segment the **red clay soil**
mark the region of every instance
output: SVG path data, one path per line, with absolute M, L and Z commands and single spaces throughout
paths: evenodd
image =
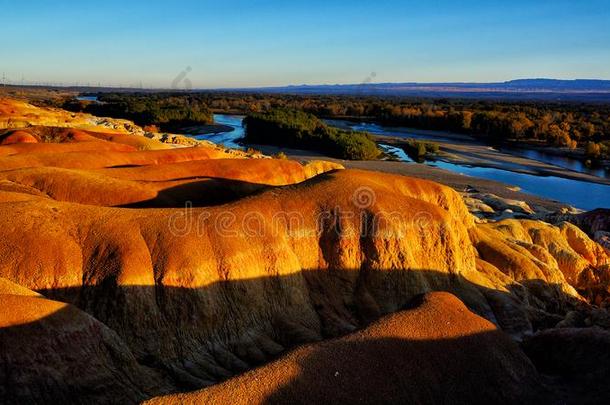
M 418 404 L 459 403 L 530 403 L 536 400 L 548 398 L 540 388 L 537 371 L 513 341 L 487 321 L 471 312 L 454 296 L 448 293 L 432 293 L 425 296 L 421 305 L 413 309 L 396 313 L 381 319 L 360 332 L 341 338 L 301 347 L 274 362 L 212 387 L 191 393 L 171 395 L 154 399 L 150 403 L 253 404 L 273 403 L 284 404 L 357 404 L 401 403 Z

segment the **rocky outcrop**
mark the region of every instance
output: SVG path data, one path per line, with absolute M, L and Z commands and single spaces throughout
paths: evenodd
M 557 214 L 549 216 L 547 220 L 555 223 L 564 221 L 572 223 L 576 225 L 590 236 L 608 251 L 610 251 L 610 209 L 597 209 L 592 211 L 578 214 Z
M 79 113 L 74 113 L 55 108 L 45 108 L 32 105 L 24 101 L 7 98 L 0 98 L 0 129 L 10 129 L 23 128 L 33 126 L 75 128 L 86 130 L 94 130 L 99 132 L 143 135 L 144 131 L 130 121 L 121 119 L 103 118 L 95 117 L 89 114 Z
M 592 234 L 598 231 L 610 231 L 610 209 L 600 209 L 602 208 L 579 214 L 567 214 L 559 215 L 554 218 L 548 218 L 556 221 L 567 221 L 575 224 L 588 233 Z
M 572 224 L 566 223 L 555 226 L 540 221 L 530 220 L 506 220 L 498 222 L 479 225 L 473 235 L 473 239 L 482 259 L 495 264 L 516 281 L 531 279 L 537 279 L 560 286 L 570 293 L 569 285 L 579 289 L 586 288 L 585 272 L 594 268 L 601 268 L 610 263 L 610 259 L 602 247 L 595 243 L 583 232 Z M 509 260 L 516 253 L 520 256 L 520 260 Z
M 468 214 L 459 204 L 453 209 L 453 192 L 435 184 L 393 176 L 370 177 L 366 172 L 341 171 L 325 175 L 326 179 L 282 189 L 273 189 L 236 203 L 189 211 L 163 210 L 130 210 L 63 203 L 32 195 L 31 201 L 5 202 L 0 219 L 5 229 L 16 229 L 0 243 L 0 252 L 13 260 L 4 262 L 0 272 L 12 280 L 53 298 L 69 300 L 123 334 L 126 341 L 143 356 L 154 356 L 166 363 L 198 346 L 197 352 L 210 345 L 228 348 L 240 345 L 238 337 L 247 330 L 284 348 L 305 339 L 318 339 L 354 330 L 361 322 L 397 310 L 416 294 L 431 289 L 460 289 L 486 312 L 487 308 L 476 289 L 460 281 L 463 273 L 473 273 L 474 254 L 464 224 Z M 391 210 L 409 204 L 404 218 L 391 218 Z M 215 363 L 214 356 L 205 352 L 197 355 L 197 361 Z M 20 254 L 14 247 L 24 244 L 30 248 Z M 430 248 L 444 253 L 429 255 Z M 431 189 L 427 195 L 422 191 L 427 185 Z M 280 329 L 289 335 L 282 338 Z
M 610 333 L 597 327 L 587 328 L 569 328 L 551 329 L 540 332 L 524 342 L 523 347 L 525 352 L 532 360 L 539 371 L 553 376 L 553 389 L 563 393 L 562 403 L 571 404 L 596 404 L 607 401 L 610 396 L 610 389 L 607 383 L 610 372 Z
M 483 263 L 480 267 L 495 274 L 501 273 L 517 283 L 520 287 L 512 286 L 511 290 L 517 288 L 522 300 L 528 303 L 529 320 L 534 322 L 534 329 L 541 326 L 552 326 L 563 319 L 556 318 L 557 313 L 563 316 L 572 308 L 586 306 L 590 303 L 601 304 L 608 299 L 607 283 L 610 276 L 610 258 L 601 246 L 592 241 L 586 234 L 572 224 L 565 223 L 555 226 L 537 220 L 505 220 L 498 222 L 478 225 L 471 233 L 472 240 Z M 508 331 L 514 329 L 508 324 L 503 324 Z
M 207 208 L 177 209 L 124 209 L 63 202 L 32 194 L 15 199 L 15 192 L 3 192 L 0 225 L 6 234 L 0 244 L 0 275 L 51 299 L 71 303 L 113 329 L 139 362 L 152 368 L 177 387 L 196 388 L 212 384 L 267 361 L 294 345 L 351 333 L 384 315 L 403 309 L 417 294 L 444 289 L 457 295 L 471 308 L 518 337 L 553 319 L 556 323 L 580 298 L 541 246 L 537 249 L 527 233 L 546 229 L 541 224 L 517 221 L 496 225 L 476 225 L 455 191 L 434 183 L 398 176 L 358 171 L 339 170 L 296 185 L 265 190 L 246 199 Z M 153 179 L 166 171 L 117 169 L 116 178 Z M 511 247 L 486 247 L 485 236 Z M 562 237 L 561 230 L 548 226 L 549 237 Z M 525 272 L 511 265 L 516 259 L 528 264 Z M 293 165 L 280 160 L 268 160 L 273 166 Z M 501 261 L 494 258 L 506 249 L 511 251 Z M 525 240 L 529 245 L 519 246 L 512 238 Z M 207 166 L 192 164 L 200 171 Z M 534 279 L 545 283 L 530 284 Z

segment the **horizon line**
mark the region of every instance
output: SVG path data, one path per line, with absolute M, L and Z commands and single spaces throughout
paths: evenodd
M 498 85 L 521 81 L 532 81 L 575 82 L 581 81 L 596 82 L 608 82 L 610 85 L 610 78 L 582 78 L 560 79 L 548 77 L 523 77 L 500 81 L 484 81 L 480 82 L 474 81 L 425 81 L 421 82 L 417 81 L 362 82 L 340 83 L 308 83 L 273 85 L 256 85 L 238 86 L 177 88 L 170 86 L 144 86 L 141 84 L 101 84 L 93 85 L 88 82 L 84 84 L 77 82 L 70 84 L 62 82 L 48 82 L 42 81 L 28 82 L 10 81 L 0 83 L 0 87 L 35 87 L 58 88 L 91 89 L 100 89 L 111 88 L 123 90 L 156 90 L 185 92 L 192 91 L 218 91 L 255 90 L 274 89 L 308 87 L 323 87 L 356 86 L 367 87 L 385 85 L 410 85 L 414 86 L 439 85 Z

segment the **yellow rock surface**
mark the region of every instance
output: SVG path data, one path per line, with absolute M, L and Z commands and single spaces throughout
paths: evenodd
M 120 133 L 129 134 L 141 130 L 131 122 L 127 120 L 104 118 L 99 118 L 88 114 L 78 113 L 74 113 L 55 108 L 45 108 L 32 105 L 24 101 L 7 98 L 0 98 L 0 129 L 22 128 L 30 126 L 59 127 L 64 127 L 94 130 L 99 132 Z

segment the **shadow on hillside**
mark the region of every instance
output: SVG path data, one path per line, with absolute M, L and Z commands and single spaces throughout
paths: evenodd
M 276 187 L 264 184 L 220 178 L 207 177 L 196 179 L 186 180 L 181 184 L 174 185 L 158 191 L 157 195 L 154 199 L 116 206 L 120 208 L 184 208 L 187 204 L 193 207 L 207 207 L 225 204 L 253 195 L 257 194 L 268 189 Z M 179 183 L 182 180 L 169 180 L 168 183 L 173 182 Z
M 157 274 L 156 286 L 117 286 L 116 277 L 110 274 L 96 284 L 80 287 L 39 290 L 46 298 L 73 304 L 113 330 L 120 338 L 101 337 L 101 325 L 88 332 L 79 331 L 78 325 L 66 324 L 66 331 L 58 333 L 66 319 L 61 310 L 34 322 L 18 324 L 0 329 L 2 368 L 0 399 L 14 401 L 40 400 L 36 393 L 45 392 L 43 400 L 65 400 L 69 402 L 108 401 L 107 392 L 112 392 L 112 401 L 132 402 L 169 392 L 189 391 L 216 383 L 272 360 L 294 346 L 345 335 L 362 328 L 384 315 L 417 306 L 420 295 L 430 291 L 447 291 L 457 296 L 474 312 L 490 320 L 512 335 L 552 326 L 576 305 L 571 297 L 564 296 L 558 286 L 535 280 L 536 288 L 529 292 L 523 285 L 513 285 L 506 291 L 483 288 L 458 275 L 429 270 L 353 270 L 321 269 L 303 271 L 287 275 L 212 282 L 204 287 L 194 288 L 170 287 L 163 284 L 196 282 L 191 278 L 181 281 L 178 274 L 165 281 Z M 458 378 L 449 383 L 435 378 L 429 382 L 425 374 L 416 385 L 421 388 L 423 403 L 439 398 L 451 404 L 458 381 L 463 387 L 474 387 L 479 384 L 495 387 L 499 383 L 485 380 L 485 373 L 470 369 L 478 364 L 463 365 L 454 361 L 449 369 Z M 385 359 L 394 350 L 407 350 L 409 361 L 403 365 L 415 368 L 427 359 L 413 353 L 436 353 L 434 358 L 459 359 L 462 343 L 447 344 L 436 341 L 402 341 L 380 344 L 374 351 L 381 350 Z M 314 357 L 302 361 L 294 389 L 277 387 L 278 401 L 284 398 L 283 390 L 305 393 L 306 387 L 321 396 L 330 385 L 311 385 L 319 373 L 317 364 L 325 360 Z M 54 348 L 51 363 L 42 356 L 20 358 L 21 353 L 32 353 L 28 348 Z M 70 347 L 72 336 L 76 336 L 76 344 L 93 346 L 84 360 Z M 118 367 L 116 360 L 125 370 L 113 370 L 109 381 L 97 381 L 96 376 L 103 367 Z M 376 376 L 375 380 L 400 381 L 399 366 L 394 366 L 387 376 Z M 377 393 L 373 388 L 364 402 L 377 402 Z M 356 373 L 353 385 L 365 384 Z M 114 387 L 113 391 L 100 389 L 106 383 Z M 159 386 L 151 387 L 145 381 L 159 381 Z M 111 383 L 121 375 L 122 386 Z M 417 371 L 404 370 L 406 379 Z M 439 367 L 444 370 L 448 364 L 437 364 L 429 370 Z M 477 346 L 466 337 L 467 347 Z M 130 366 L 129 358 L 133 353 L 135 364 Z M 433 398 L 428 397 L 430 390 L 437 392 Z M 98 355 L 111 360 L 95 360 Z M 383 372 L 383 362 L 375 369 Z M 71 381 L 68 385 L 53 381 Z M 78 392 L 78 397 L 65 390 Z
M 326 181 L 333 174 L 341 170 L 328 170 L 303 181 L 284 185 L 272 185 L 241 180 L 236 180 L 219 177 L 194 177 L 178 178 L 162 181 L 144 181 L 149 184 L 162 183 L 177 183 L 160 190 L 154 199 L 116 206 L 122 208 L 184 208 L 187 204 L 193 207 L 206 207 L 220 205 L 236 201 L 243 198 L 256 195 L 270 189 L 285 188 L 306 184 L 311 185 Z
M 260 379 L 274 378 L 274 389 L 259 402 L 270 404 L 487 404 L 504 404 L 546 402 L 552 401 L 554 397 L 550 390 L 543 385 L 541 376 L 516 344 L 499 331 L 493 332 L 488 331 L 457 337 L 431 340 L 409 339 L 394 337 L 377 337 L 347 340 L 337 339 L 322 345 L 310 345 L 280 360 L 282 371 L 267 366 L 256 370 L 250 375 L 241 376 L 238 387 L 232 387 L 230 383 L 216 388 L 222 393 L 211 398 L 237 396 L 233 389 L 247 385 L 257 395 L 261 386 Z M 296 369 L 295 377 L 282 373 L 285 369 L 287 374 Z

